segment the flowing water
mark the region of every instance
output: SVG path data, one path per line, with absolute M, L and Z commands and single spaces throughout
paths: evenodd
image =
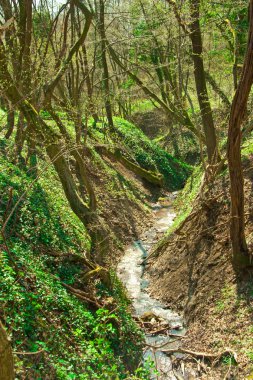
M 118 266 L 117 270 L 118 276 L 124 284 L 133 303 L 134 315 L 138 317 L 149 314 L 160 318 L 164 324 L 169 324 L 171 328 L 170 332 L 175 334 L 182 335 L 185 333 L 182 317 L 168 308 L 160 302 L 153 298 L 148 293 L 149 282 L 145 277 L 145 267 L 143 261 L 151 251 L 158 238 L 164 232 L 172 225 L 175 215 L 172 205 L 163 206 L 159 204 L 153 205 L 155 217 L 155 221 L 153 226 L 141 236 L 141 240 L 135 241 L 132 245 L 128 247 L 123 257 Z M 177 348 L 181 341 L 169 337 L 165 331 L 164 335 L 146 336 L 147 349 L 144 354 L 144 361 L 149 357 L 154 361 L 159 374 L 151 373 L 151 379 L 168 380 L 175 380 L 179 378 L 175 373 L 172 367 L 171 359 L 161 351 L 170 348 Z M 168 199 L 171 204 L 176 195 L 173 192 Z M 152 347 L 163 346 L 159 349 L 153 349 Z

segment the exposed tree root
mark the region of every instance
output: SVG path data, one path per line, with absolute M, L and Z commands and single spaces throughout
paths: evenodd
M 60 283 L 74 295 L 79 299 L 95 306 L 98 308 L 102 308 L 103 305 L 98 302 L 95 298 L 91 298 L 91 296 L 84 292 L 79 289 L 74 288 L 69 285 L 66 284 L 62 282 Z

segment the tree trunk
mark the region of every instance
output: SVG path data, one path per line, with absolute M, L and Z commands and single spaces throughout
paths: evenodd
M 14 378 L 14 364 L 12 352 L 11 345 L 6 332 L 0 320 L 0 379 L 3 380 L 13 380 Z
M 105 99 L 105 106 L 107 118 L 109 126 L 109 127 L 112 131 L 114 129 L 113 116 L 112 112 L 110 88 L 109 77 L 109 73 L 107 60 L 106 53 L 106 44 L 105 23 L 104 19 L 105 5 L 104 7 L 105 0 L 99 0 L 99 30 L 101 41 L 101 58 L 103 73 L 103 82 L 102 80 Z
M 15 138 L 15 154 L 16 158 L 20 163 L 24 164 L 25 162 L 24 158 L 22 156 L 22 152 L 25 138 L 24 121 L 24 115 L 21 113 L 19 113 L 19 115 L 17 125 L 17 130 Z
M 95 124 L 97 123 L 99 118 L 97 113 L 95 105 L 93 99 L 93 85 L 90 76 L 90 70 L 88 62 L 87 53 L 85 44 L 83 44 L 82 49 L 83 54 L 84 70 L 85 80 L 87 89 L 88 103 L 88 109 L 92 116 Z
M 232 260 L 235 267 L 240 268 L 247 266 L 251 264 L 250 255 L 247 248 L 245 233 L 244 208 L 244 184 L 241 160 L 241 126 L 244 118 L 247 105 L 247 102 L 253 81 L 253 0 L 250 0 L 249 15 L 250 20 L 247 50 L 242 71 L 242 75 L 233 100 L 232 105 L 229 122 L 228 137 L 228 144 L 227 151 L 230 179 L 231 209 L 230 234 L 232 245 Z
M 199 18 L 199 14 L 200 0 L 191 0 L 191 13 L 192 21 L 190 27 L 191 30 L 190 37 L 192 44 L 192 56 L 194 64 L 194 72 L 196 87 L 203 125 L 204 132 L 206 139 L 207 150 L 208 160 L 211 164 L 219 161 L 219 157 L 217 141 L 213 118 L 212 111 L 208 95 L 204 67 L 203 58 L 203 54 L 202 39 Z
M 7 131 L 4 138 L 9 139 L 12 134 L 14 129 L 15 117 L 14 111 L 13 111 L 11 106 L 8 103 L 7 112 Z

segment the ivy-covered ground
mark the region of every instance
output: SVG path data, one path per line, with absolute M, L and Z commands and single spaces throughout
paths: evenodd
M 15 358 L 16 378 L 37 380 L 58 379 L 148 379 L 148 370 L 141 365 L 143 336 L 131 316 L 129 303 L 120 282 L 114 277 L 112 290 L 106 289 L 97 278 L 92 286 L 83 284 L 83 290 L 95 292 L 99 304 L 104 306 L 98 308 L 75 297 L 66 286 L 80 286 L 82 275 L 85 269 L 81 259 L 90 248 L 90 239 L 83 225 L 70 208 L 53 167 L 47 161 L 42 151 L 38 153 L 39 174 L 36 179 L 24 163 L 16 163 L 13 151 L 14 141 L 0 138 L 0 224 L 5 227 L 0 242 L 0 317 L 10 336 Z M 92 147 L 93 136 L 89 140 L 91 156 L 88 163 L 91 179 L 97 195 L 99 211 L 104 218 L 109 220 L 115 245 L 115 251 L 107 253 L 115 262 L 119 249 L 123 247 L 126 237 L 131 238 L 133 230 L 138 230 L 138 218 L 144 223 L 144 215 L 149 211 L 146 196 L 134 178 L 127 178 L 109 162 L 104 160 Z M 122 144 L 133 161 L 144 168 L 158 171 L 164 175 L 167 189 L 176 189 L 182 186 L 191 168 L 174 159 L 157 145 L 153 143 L 137 128 L 124 120 L 115 118 L 117 135 L 110 139 L 110 144 L 116 141 Z M 93 130 L 100 142 L 104 142 L 104 132 L 101 126 Z
M 102 300 L 108 300 L 108 307 L 93 310 L 66 290 L 62 283 L 71 285 L 82 269 L 80 265 L 55 261 L 51 256 L 52 252 L 82 255 L 89 247 L 89 239 L 82 224 L 71 211 L 63 195 L 58 181 L 54 179 L 54 174 L 50 171 L 36 182 L 21 169 L 1 157 L 0 162 L 1 210 L 1 226 L 20 199 L 20 201 L 8 223 L 5 232 L 6 240 L 1 237 L 0 270 L 0 289 L 1 317 L 11 338 L 15 356 L 17 379 L 44 379 L 120 379 L 129 378 L 128 372 L 137 367 L 141 357 L 142 336 L 128 311 L 128 302 L 120 285 L 115 278 L 114 290 L 109 292 L 97 281 L 97 297 Z M 140 368 L 132 378 L 145 378 L 145 370 Z M 28 352 L 34 354 L 24 355 Z

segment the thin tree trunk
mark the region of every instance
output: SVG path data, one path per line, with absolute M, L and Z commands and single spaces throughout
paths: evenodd
M 95 105 L 93 99 L 93 93 L 92 82 L 90 76 L 90 72 L 85 44 L 83 44 L 82 49 L 83 54 L 84 70 L 84 74 L 87 88 L 88 104 L 88 108 L 91 113 L 92 116 L 95 124 L 97 123 L 99 118 L 97 113 Z
M 202 132 L 197 129 L 191 121 L 188 114 L 185 110 L 179 110 L 182 112 L 178 112 L 178 109 L 171 104 L 170 107 L 153 92 L 149 88 L 145 86 L 144 82 L 135 74 L 130 70 L 122 63 L 115 50 L 107 43 L 108 49 L 110 53 L 112 58 L 124 71 L 124 72 L 128 74 L 143 91 L 146 95 L 150 97 L 153 101 L 157 102 L 163 109 L 168 117 L 169 117 L 176 122 L 182 124 L 187 128 L 195 135 L 200 139 L 201 139 L 205 145 L 206 143 L 205 137 Z
M 192 56 L 194 64 L 194 72 L 196 87 L 203 125 L 204 132 L 206 139 L 207 151 L 208 159 L 209 163 L 216 163 L 219 159 L 219 155 L 218 151 L 217 140 L 211 107 L 208 95 L 204 67 L 203 58 L 202 53 L 203 55 L 202 39 L 199 18 L 199 14 L 200 0 L 191 0 L 191 13 L 192 21 L 190 27 L 191 30 L 190 37 L 192 44 Z
M 247 50 L 242 71 L 242 75 L 233 100 L 232 105 L 229 122 L 228 137 L 228 144 L 227 151 L 230 179 L 231 209 L 230 235 L 232 244 L 232 260 L 235 267 L 240 268 L 250 265 L 250 255 L 247 248 L 245 233 L 244 206 L 244 183 L 241 160 L 241 126 L 246 112 L 247 102 L 253 81 L 253 0 L 250 0 L 249 13 L 250 24 L 249 27 L 248 43 Z
M 105 0 L 99 0 L 99 30 L 101 41 L 101 58 L 103 73 L 103 88 L 105 96 L 105 106 L 107 118 L 109 126 L 109 128 L 113 130 L 114 129 L 113 116 L 112 112 L 110 88 L 109 77 L 109 72 L 106 53 L 106 44 L 105 23 L 104 16 L 105 8 L 104 4 Z
M 226 108 L 229 109 L 231 105 L 229 100 L 225 93 L 223 91 L 219 86 L 215 80 L 211 75 L 211 74 L 206 71 L 205 72 L 205 76 L 207 81 L 208 81 L 212 88 L 217 94 L 221 99 Z
M 4 138 L 9 139 L 12 134 L 14 129 L 15 117 L 14 111 L 13 111 L 11 106 L 8 103 L 7 110 L 7 131 Z

